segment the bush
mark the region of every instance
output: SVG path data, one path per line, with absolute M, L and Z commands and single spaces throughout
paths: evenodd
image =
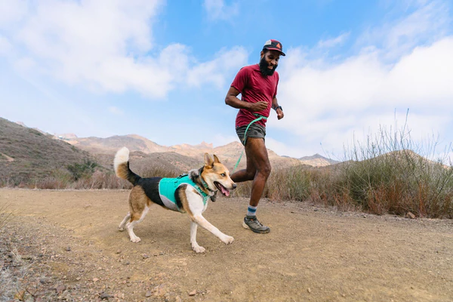
M 90 160 L 87 160 L 82 164 L 77 163 L 70 165 L 67 166 L 68 171 L 72 174 L 73 179 L 76 181 L 83 177 L 87 177 L 94 173 L 95 168 L 98 166 L 97 163 Z
M 279 201 L 284 200 L 292 200 L 301 201 L 306 200 L 310 193 L 312 174 L 310 170 L 295 166 L 287 169 L 282 169 L 272 172 L 267 183 L 265 195 L 270 199 Z
M 424 148 L 417 148 L 413 143 L 410 136 L 410 131 L 404 131 L 405 127 L 401 132 L 392 133 L 382 128 L 380 133 L 371 140 L 369 136 L 366 146 L 355 145 L 350 156 L 351 161 L 343 165 L 336 176 L 332 181 L 337 192 L 342 192 L 344 197 L 364 210 L 377 214 L 388 213 L 402 215 L 411 212 L 421 217 L 442 217 L 453 218 L 453 206 L 452 202 L 453 188 L 453 168 L 442 164 L 442 160 L 432 161 L 427 159 L 430 155 L 423 157 L 414 152 L 413 149 L 427 150 Z M 436 146 L 435 142 L 429 146 Z M 434 149 L 429 150 L 434 154 Z

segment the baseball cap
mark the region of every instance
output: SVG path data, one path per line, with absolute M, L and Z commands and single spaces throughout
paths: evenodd
M 282 45 L 279 41 L 272 39 L 267 41 L 266 41 L 263 47 L 263 51 L 265 49 L 270 50 L 274 50 L 280 52 L 282 56 L 285 56 L 285 54 L 282 50 Z

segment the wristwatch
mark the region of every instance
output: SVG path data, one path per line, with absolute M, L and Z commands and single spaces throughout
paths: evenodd
M 279 109 L 283 111 L 282 106 L 278 106 L 274 108 L 274 109 L 276 112 L 278 108 Z

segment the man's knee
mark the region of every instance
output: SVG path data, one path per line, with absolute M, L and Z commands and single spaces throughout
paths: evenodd
M 246 178 L 249 180 L 253 180 L 256 174 L 256 170 L 247 170 L 246 173 Z
M 265 163 L 267 164 L 263 164 L 260 168 L 259 166 L 258 173 L 259 173 L 264 176 L 267 177 L 270 175 L 272 169 L 270 163 Z

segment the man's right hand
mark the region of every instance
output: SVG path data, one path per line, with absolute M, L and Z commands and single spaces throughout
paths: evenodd
M 260 102 L 252 103 L 248 103 L 250 104 L 249 111 L 255 112 L 259 112 L 265 110 L 270 105 L 267 102 L 263 101 L 258 101 Z

